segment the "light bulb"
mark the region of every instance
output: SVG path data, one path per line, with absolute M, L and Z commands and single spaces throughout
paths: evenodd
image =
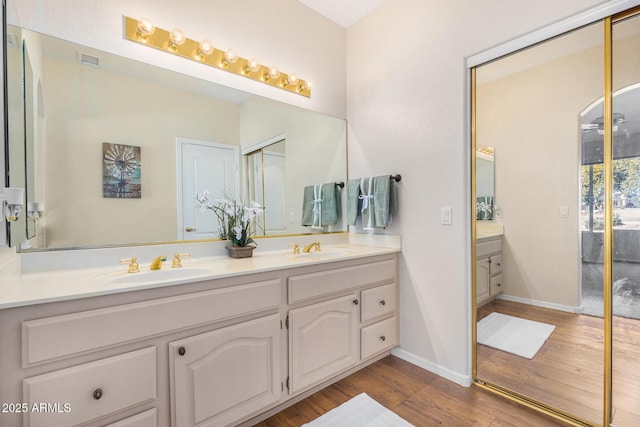
M 276 79 L 280 76 L 280 72 L 277 66 L 271 66 L 268 71 L 269 72 L 265 73 L 263 77 L 265 81 L 267 81 L 271 79 Z
M 260 70 L 261 66 L 255 58 L 252 58 L 247 61 L 247 63 L 243 68 L 243 70 L 244 74 L 248 74 L 250 72 L 256 72 Z
M 139 19 L 137 25 L 138 31 L 138 35 L 139 37 L 144 39 L 148 36 L 152 35 L 155 31 L 155 27 L 153 23 L 148 19 L 144 18 L 140 18 L 142 19 Z
M 237 62 L 238 58 L 238 56 L 232 49 L 228 49 L 224 54 L 224 58 L 221 64 L 223 66 Z
M 312 83 L 308 81 L 304 82 L 299 86 L 298 90 L 301 92 L 309 90 L 310 91 L 312 87 Z
M 204 56 L 207 55 L 211 54 L 214 50 L 214 48 L 211 42 L 205 39 L 203 39 L 199 44 L 198 49 L 196 53 L 198 59 L 203 59 Z
M 171 30 L 169 34 L 170 44 L 170 48 L 174 48 L 174 49 L 184 44 L 186 40 L 186 38 L 182 30 L 176 28 L 176 29 Z
M 282 86 L 285 87 L 288 85 L 290 85 L 294 86 L 298 83 L 299 79 L 297 75 L 295 73 L 291 73 L 286 77 L 282 83 Z

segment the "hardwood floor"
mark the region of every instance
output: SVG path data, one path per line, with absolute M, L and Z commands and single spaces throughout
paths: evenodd
M 496 300 L 478 309 L 478 320 L 495 311 L 531 320 L 553 324 L 556 328 L 537 355 L 531 360 L 480 345 L 478 347 L 478 377 L 528 396 L 554 407 L 576 415 L 595 424 L 602 424 L 604 377 L 604 327 L 602 318 L 559 311 L 501 300 Z M 636 426 L 640 424 L 640 320 L 613 317 L 613 422 L 620 426 Z
M 312 420 L 363 392 L 417 427 L 437 426 L 512 426 L 517 427 L 528 426 L 564 426 L 564 424 L 477 387 L 463 387 L 393 356 L 389 356 L 314 394 L 257 425 L 261 427 L 292 426 L 299 426 Z

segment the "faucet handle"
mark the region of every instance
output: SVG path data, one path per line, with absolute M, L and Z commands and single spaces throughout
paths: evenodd
M 326 244 L 326 242 L 324 241 L 317 241 L 315 245 L 315 250 L 316 252 L 320 252 L 321 250 L 321 244 Z
M 172 262 L 172 268 L 179 268 L 183 267 L 181 262 L 183 259 L 191 257 L 191 254 L 187 253 L 176 253 Z
M 135 273 L 140 271 L 139 268 L 139 264 L 137 263 L 137 259 L 136 257 L 132 257 L 130 258 L 122 259 L 118 262 L 121 264 L 128 264 L 129 270 L 128 268 L 128 273 Z
M 293 247 L 293 255 L 300 254 L 300 248 L 298 243 L 294 243 L 296 244 L 289 244 L 288 247 Z

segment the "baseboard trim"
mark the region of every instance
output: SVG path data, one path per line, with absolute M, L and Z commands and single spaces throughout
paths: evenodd
M 557 310 L 572 313 L 580 314 L 582 311 L 581 307 L 577 307 L 569 306 L 531 299 L 500 294 L 495 298 L 503 300 L 535 306 Z
M 470 387 L 472 383 L 472 379 L 470 375 L 463 375 L 415 355 L 400 348 L 392 349 L 391 354 L 406 361 L 433 373 L 464 387 Z

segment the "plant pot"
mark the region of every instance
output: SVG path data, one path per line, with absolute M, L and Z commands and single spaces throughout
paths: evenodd
M 237 246 L 226 246 L 228 252 L 230 257 L 235 258 L 245 258 L 252 257 L 252 252 L 257 247 L 253 246 L 247 246 L 243 247 Z

